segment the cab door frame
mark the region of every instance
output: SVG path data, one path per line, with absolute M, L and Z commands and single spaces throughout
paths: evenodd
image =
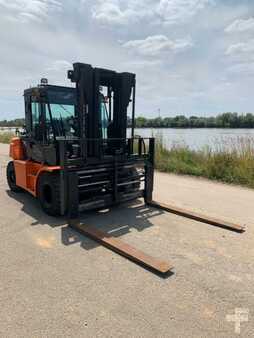
M 37 162 L 43 163 L 45 160 L 44 155 L 44 151 L 43 147 L 47 144 L 47 139 L 45 125 L 45 108 L 43 103 L 41 99 L 40 92 L 36 90 L 36 93 L 29 92 L 24 94 L 25 104 L 25 110 L 26 132 L 26 136 L 23 140 L 26 142 L 28 158 L 33 160 Z M 34 117 L 35 115 L 33 110 L 35 106 L 38 110 L 37 112 L 38 124 L 34 123 Z

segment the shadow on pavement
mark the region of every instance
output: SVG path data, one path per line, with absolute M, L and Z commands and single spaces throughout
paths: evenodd
M 129 233 L 134 229 L 140 232 L 148 228 L 153 226 L 151 219 L 159 215 L 164 214 L 164 211 L 154 209 L 143 204 L 142 200 L 137 200 L 130 203 L 126 203 L 118 206 L 98 211 L 91 211 L 80 215 L 80 224 L 92 226 L 104 232 L 113 237 L 121 237 Z M 82 248 L 86 250 L 90 250 L 102 245 L 95 241 L 81 234 L 67 225 L 67 217 L 52 217 L 45 214 L 40 207 L 39 202 L 27 192 L 15 193 L 8 190 L 6 192 L 9 197 L 13 198 L 22 205 L 21 210 L 35 220 L 31 224 L 31 226 L 42 225 L 48 225 L 51 227 L 61 227 L 61 240 L 63 244 L 67 246 L 79 243 Z M 166 278 L 171 276 L 173 272 L 170 272 L 162 277 Z
M 35 220 L 31 223 L 32 226 L 41 225 L 48 225 L 52 227 L 56 227 L 58 226 L 65 225 L 66 223 L 66 218 L 64 217 L 55 218 L 47 215 L 43 212 L 37 199 L 27 192 L 23 192 L 15 193 L 9 190 L 6 190 L 7 195 L 11 198 L 13 198 L 21 204 L 21 210 Z
M 130 203 L 125 203 L 119 206 L 116 206 L 98 211 L 88 211 L 80 215 L 80 222 L 86 225 L 94 226 L 114 237 L 118 237 L 130 232 L 132 227 L 138 231 L 142 231 L 154 224 L 150 222 L 150 219 L 164 213 L 164 211 L 151 208 L 143 204 L 141 200 L 137 200 Z M 67 224 L 67 216 L 52 217 L 44 213 L 39 204 L 38 200 L 28 193 L 27 192 L 15 193 L 9 190 L 6 190 L 7 195 L 11 198 L 13 198 L 22 205 L 21 210 L 35 220 L 31 224 L 32 226 L 41 225 L 48 225 L 52 227 L 62 226 Z M 68 227 L 63 227 L 63 243 L 66 245 L 73 244 L 73 241 L 68 242 L 68 234 L 75 231 Z
M 150 219 L 163 213 L 163 212 L 148 207 L 139 200 L 131 203 L 127 203 L 104 210 L 91 212 L 81 215 L 80 220 L 81 224 L 91 226 L 104 232 L 113 237 L 121 237 L 135 229 L 138 231 L 142 231 L 154 225 Z M 87 250 L 99 246 L 96 242 L 92 241 L 92 243 L 87 243 L 87 241 L 82 241 L 82 238 L 86 238 L 78 232 L 68 227 L 62 227 L 62 242 L 66 245 L 70 245 L 78 242 L 79 240 L 82 247 Z

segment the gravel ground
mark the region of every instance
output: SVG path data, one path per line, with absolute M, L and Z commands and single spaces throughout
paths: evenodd
M 238 222 L 248 225 L 245 234 L 238 234 L 146 207 L 140 202 L 114 208 L 109 212 L 94 212 L 83 215 L 82 219 L 83 223 L 106 229 L 114 235 L 154 256 L 171 262 L 174 266 L 173 274 L 166 278 L 162 278 L 123 258 L 68 228 L 64 218 L 56 219 L 45 215 L 40 209 L 36 200 L 26 193 L 14 194 L 8 190 L 5 177 L 5 168 L 8 161 L 8 146 L 0 144 L 0 162 L 1 166 L 0 189 L 0 203 L 1 207 L 0 228 L 1 241 L 0 250 L 0 337 L 7 337 L 224 337 L 254 337 L 254 298 L 253 294 L 254 270 L 254 238 L 253 211 L 254 191 L 193 178 L 157 173 L 155 183 L 155 198 L 160 201 L 167 202 Z M 227 321 L 228 315 L 234 314 L 237 308 L 249 310 L 248 322 L 241 323 L 241 335 L 236 335 L 234 322 Z

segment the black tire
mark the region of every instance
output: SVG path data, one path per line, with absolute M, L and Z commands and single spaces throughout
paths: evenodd
M 43 173 L 39 178 L 37 189 L 39 202 L 42 208 L 45 213 L 51 216 L 59 216 L 61 213 L 61 207 L 60 184 L 60 178 L 58 174 L 54 173 Z
M 10 190 L 14 192 L 22 192 L 22 188 L 16 185 L 16 180 L 15 169 L 13 161 L 10 161 L 7 166 L 6 174 L 7 178 L 7 180 Z

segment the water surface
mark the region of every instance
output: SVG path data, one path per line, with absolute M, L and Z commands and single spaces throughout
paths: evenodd
M 164 145 L 168 148 L 172 147 L 172 145 L 187 145 L 191 149 L 196 150 L 201 149 L 206 146 L 210 147 L 214 150 L 223 145 L 230 148 L 231 144 L 236 144 L 239 140 L 246 139 L 252 139 L 254 145 L 254 129 L 211 129 L 207 128 L 201 129 L 186 129 L 164 128 L 135 128 L 135 134 L 144 137 L 151 137 L 162 138 Z M 16 128 L 6 128 L 0 127 L 0 133 L 3 132 L 10 131 L 15 132 Z M 128 131 L 128 136 L 130 136 L 130 128 Z
M 175 144 L 184 144 L 194 150 L 202 149 L 203 147 L 208 146 L 214 149 L 223 145 L 226 147 L 230 147 L 231 144 L 236 144 L 239 140 L 248 139 L 254 139 L 254 129 L 205 129 L 186 129 L 164 128 L 135 128 L 135 135 L 139 135 L 145 137 L 162 137 L 164 145 L 169 148 Z

